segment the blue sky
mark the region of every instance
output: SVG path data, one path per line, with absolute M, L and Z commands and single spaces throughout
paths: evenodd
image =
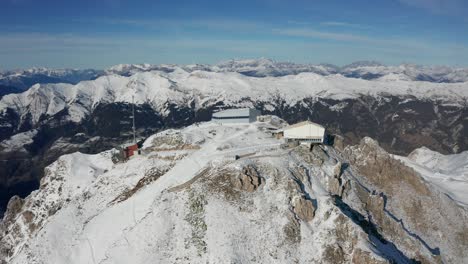
M 253 58 L 266 57 L 281 61 L 290 61 L 302 63 L 330 63 L 341 65 L 358 60 L 374 60 L 388 64 L 412 63 L 434 65 L 468 66 L 468 0 L 381 0 L 377 1 L 359 0 L 351 1 L 323 0 L 252 0 L 248 1 L 182 0 L 161 1 L 155 0 L 0 0 L 0 69 L 23 68 L 35 66 L 89 68 L 102 68 L 121 63 L 177 63 L 181 64 L 198 63 L 214 63 L 229 59 Z

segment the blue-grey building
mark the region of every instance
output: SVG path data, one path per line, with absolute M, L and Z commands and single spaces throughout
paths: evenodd
M 257 110 L 253 108 L 242 108 L 238 109 L 231 109 L 223 110 L 212 114 L 212 121 L 218 122 L 221 123 L 251 123 L 257 121 L 257 117 L 261 114 L 260 111 Z

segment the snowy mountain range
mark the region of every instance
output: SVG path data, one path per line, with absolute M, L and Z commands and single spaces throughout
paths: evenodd
M 37 68 L 32 68 L 25 70 L 20 70 L 0 71 L 0 98 L 4 95 L 12 93 L 19 93 L 26 90 L 35 84 L 56 83 L 68 83 L 75 84 L 81 81 L 94 79 L 103 74 L 103 71 L 89 69 L 85 70 L 71 69 L 59 69 Z
M 329 64 L 301 64 L 289 62 L 279 62 L 269 59 L 263 59 L 237 60 L 231 60 L 212 65 L 203 64 L 183 65 L 176 65 L 126 64 L 116 65 L 104 71 L 108 74 L 116 74 L 125 76 L 129 76 L 137 72 L 156 71 L 170 72 L 180 68 L 188 72 L 196 71 L 223 72 L 236 72 L 247 76 L 258 77 L 276 77 L 290 75 L 295 75 L 301 73 L 315 73 L 323 76 L 340 74 L 346 77 L 373 80 L 381 78 L 385 79 L 389 78 L 393 79 L 397 78 L 402 80 L 413 81 L 423 81 L 441 83 L 468 82 L 468 68 L 456 68 L 444 66 L 423 66 L 412 64 L 404 64 L 397 66 L 386 66 L 377 62 L 369 61 L 358 61 L 342 67 Z
M 48 167 L 39 189 L 24 199 L 13 197 L 0 227 L 0 261 L 11 263 L 298 263 L 466 263 L 468 259 L 467 245 L 468 217 L 466 192 L 461 189 L 450 189 L 441 181 L 427 179 L 448 178 L 466 183 L 468 179 L 467 152 L 447 156 L 425 149 L 417 150 L 407 157 L 388 154 L 375 140 L 365 137 L 357 145 L 347 145 L 338 136 L 332 145 L 285 147 L 267 131 L 285 126 L 278 117 L 271 116 L 264 122 L 242 125 L 221 125 L 210 122 L 196 124 L 182 129 L 165 130 L 147 138 L 143 145 L 142 154 L 124 162 L 112 162 L 113 150 L 91 155 L 76 153 L 63 156 Z M 234 155 L 245 156 L 235 160 Z
M 359 62 L 343 67 L 328 65 L 304 65 L 261 60 L 226 61 L 216 65 L 117 65 L 101 72 L 91 70 L 81 75 L 67 70 L 48 73 L 45 68 L 17 73 L 18 81 L 25 76 L 62 76 L 70 81 L 34 84 L 24 92 L 5 95 L 0 100 L 0 212 L 6 212 L 0 224 L 0 263 L 226 263 L 447 263 L 467 263 L 468 201 L 468 82 L 466 69 L 424 67 L 412 65 L 384 66 L 375 62 Z M 322 124 L 335 139 L 333 144 L 317 146 L 311 150 L 303 147 L 285 147 L 267 131 L 304 120 L 310 120 Z M 246 125 L 223 126 L 209 121 L 213 112 L 222 108 L 255 107 L 268 117 L 267 121 Z M 125 162 L 113 162 L 114 148 L 130 139 L 132 103 L 135 109 L 138 138 L 145 139 L 143 154 Z M 247 157 L 235 161 L 235 155 Z
M 267 103 L 280 96 L 285 104 L 292 105 L 308 97 L 336 100 L 355 99 L 364 95 L 376 97 L 383 96 L 409 97 L 421 100 L 439 101 L 452 104 L 464 105 L 468 97 L 468 83 L 441 84 L 426 82 L 413 82 L 404 80 L 392 79 L 370 81 L 345 77 L 341 75 L 334 75 L 324 76 L 313 73 L 303 73 L 278 77 L 255 78 L 236 73 L 228 72 L 186 71 L 181 68 L 175 68 L 168 73 L 159 70 L 139 72 L 127 77 L 120 75 L 106 75 L 91 81 L 83 81 L 76 85 L 66 84 L 36 84 L 24 93 L 5 96 L 0 102 L 0 109 L 5 115 L 7 108 L 13 111 L 23 120 L 28 119 L 34 126 L 43 119 L 57 114 L 67 110 L 66 118 L 74 122 L 80 122 L 99 105 L 113 103 L 131 103 L 133 99 L 137 105 L 148 104 L 155 110 L 163 114 L 166 106 L 172 104 L 181 106 L 191 104 L 197 109 L 221 102 L 228 106 L 237 104 L 247 98 L 249 102 L 262 102 Z M 265 105 L 267 109 L 274 109 L 274 105 Z M 12 127 L 13 131 L 18 128 Z
M 113 74 L 125 76 L 130 76 L 136 73 L 152 71 L 171 72 L 181 68 L 188 72 L 198 71 L 217 72 L 236 72 L 247 76 L 258 77 L 276 77 L 290 75 L 296 75 L 300 73 L 315 73 L 323 76 L 340 74 L 346 77 L 370 80 L 379 79 L 395 79 L 411 81 L 424 81 L 440 83 L 468 82 L 468 69 L 442 66 L 420 66 L 412 64 L 404 64 L 397 66 L 386 66 L 377 62 L 367 61 L 360 61 L 341 67 L 329 64 L 301 64 L 289 62 L 279 62 L 269 59 L 263 59 L 237 60 L 231 60 L 212 65 L 204 64 L 183 65 L 165 64 L 156 65 L 150 64 L 119 64 L 104 70 L 85 69 L 87 70 L 34 68 L 25 70 L 0 71 L 0 97 L 10 93 L 19 93 L 36 84 L 57 83 L 65 83 L 76 84 L 81 81 L 92 80 L 100 76 Z
M 322 124 L 332 133 L 343 135 L 348 143 L 356 143 L 366 135 L 378 140 L 384 149 L 397 154 L 408 154 L 414 149 L 425 146 L 445 154 L 468 150 L 468 133 L 467 114 L 468 82 L 448 83 L 438 83 L 422 81 L 409 81 L 402 78 L 381 78 L 370 80 L 346 77 L 340 74 L 323 75 L 310 72 L 274 77 L 254 77 L 236 72 L 200 70 L 202 66 L 193 65 L 189 67 L 167 66 L 151 69 L 151 65 L 131 66 L 121 65 L 113 69 L 129 73 L 112 74 L 108 73 L 93 80 L 83 81 L 76 84 L 36 84 L 23 93 L 6 95 L 0 101 L 0 159 L 5 161 L 0 168 L 0 191 L 5 194 L 19 186 L 36 186 L 43 173 L 43 168 L 64 154 L 79 151 L 87 153 L 96 153 L 114 147 L 130 138 L 131 125 L 130 114 L 132 100 L 136 105 L 137 133 L 144 138 L 162 129 L 186 126 L 196 122 L 210 120 L 212 112 L 220 108 L 255 107 L 264 113 L 277 115 L 291 123 L 309 119 Z M 9 199 L 8 195 L 2 199 L 4 204 Z

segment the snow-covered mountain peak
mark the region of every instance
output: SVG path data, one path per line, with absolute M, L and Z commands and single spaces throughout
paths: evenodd
M 274 60 L 266 58 L 261 58 L 257 59 L 238 59 L 240 60 L 233 59 L 221 62 L 215 65 L 222 68 L 229 67 L 233 68 L 240 67 L 256 67 L 260 66 L 265 67 L 272 66 L 276 63 Z
M 449 262 L 462 262 L 468 258 L 464 249 L 462 236 L 447 241 L 444 236 L 450 236 L 466 227 L 467 214 L 428 185 L 417 175 L 380 149 L 375 141 L 367 138 L 358 147 L 347 147 L 342 151 L 331 146 L 317 145 L 312 148 L 288 146 L 270 135 L 270 131 L 283 127 L 285 123 L 275 116 L 264 116 L 265 123 L 223 125 L 211 122 L 200 123 L 181 129 L 166 130 L 149 137 L 143 145 L 142 154 L 123 162 L 114 163 L 115 149 L 96 155 L 74 154 L 63 156 L 49 167 L 39 189 L 24 200 L 17 198 L 11 200 L 3 222 L 0 257 L 10 263 L 144 263 L 148 261 L 174 263 L 238 262 L 285 263 L 292 259 L 299 263 L 409 263 L 413 260 L 431 263 L 441 260 Z M 440 221 L 440 215 L 434 215 L 434 221 L 427 221 L 427 203 L 451 217 L 446 222 Z M 413 212 L 411 205 L 423 203 L 420 213 L 426 217 L 419 220 L 410 217 Z M 377 165 L 398 168 L 398 175 L 382 169 Z M 442 230 L 440 234 L 425 232 L 425 228 Z M 404 188 L 393 189 L 395 181 L 404 184 Z M 422 191 L 426 196 L 413 195 Z M 400 175 L 398 181 L 392 178 Z
M 172 72 L 178 68 L 180 67 L 176 65 L 162 64 L 158 65 L 143 63 L 145 64 L 121 64 L 113 66 L 109 68 L 104 71 L 106 74 L 113 74 L 125 76 L 131 76 L 137 73 L 146 72 L 156 71 L 165 72 L 167 73 Z
M 389 82 L 402 81 L 409 82 L 412 80 L 407 75 L 400 73 L 390 73 L 388 74 L 383 76 L 377 79 L 380 81 Z
M 121 64 L 115 65 L 107 69 L 108 71 L 115 72 L 113 71 L 121 72 L 135 70 L 142 71 L 146 71 L 151 69 L 154 65 L 144 63 L 142 64 Z
M 384 67 L 385 65 L 380 63 L 376 61 L 357 61 L 350 64 L 343 66 L 342 69 L 358 68 L 379 67 Z

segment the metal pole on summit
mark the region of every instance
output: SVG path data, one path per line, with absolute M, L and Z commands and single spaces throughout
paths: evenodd
M 134 94 L 132 97 L 132 111 L 133 127 L 132 125 L 133 133 L 133 143 L 136 144 L 136 133 L 135 120 L 134 103 Z

